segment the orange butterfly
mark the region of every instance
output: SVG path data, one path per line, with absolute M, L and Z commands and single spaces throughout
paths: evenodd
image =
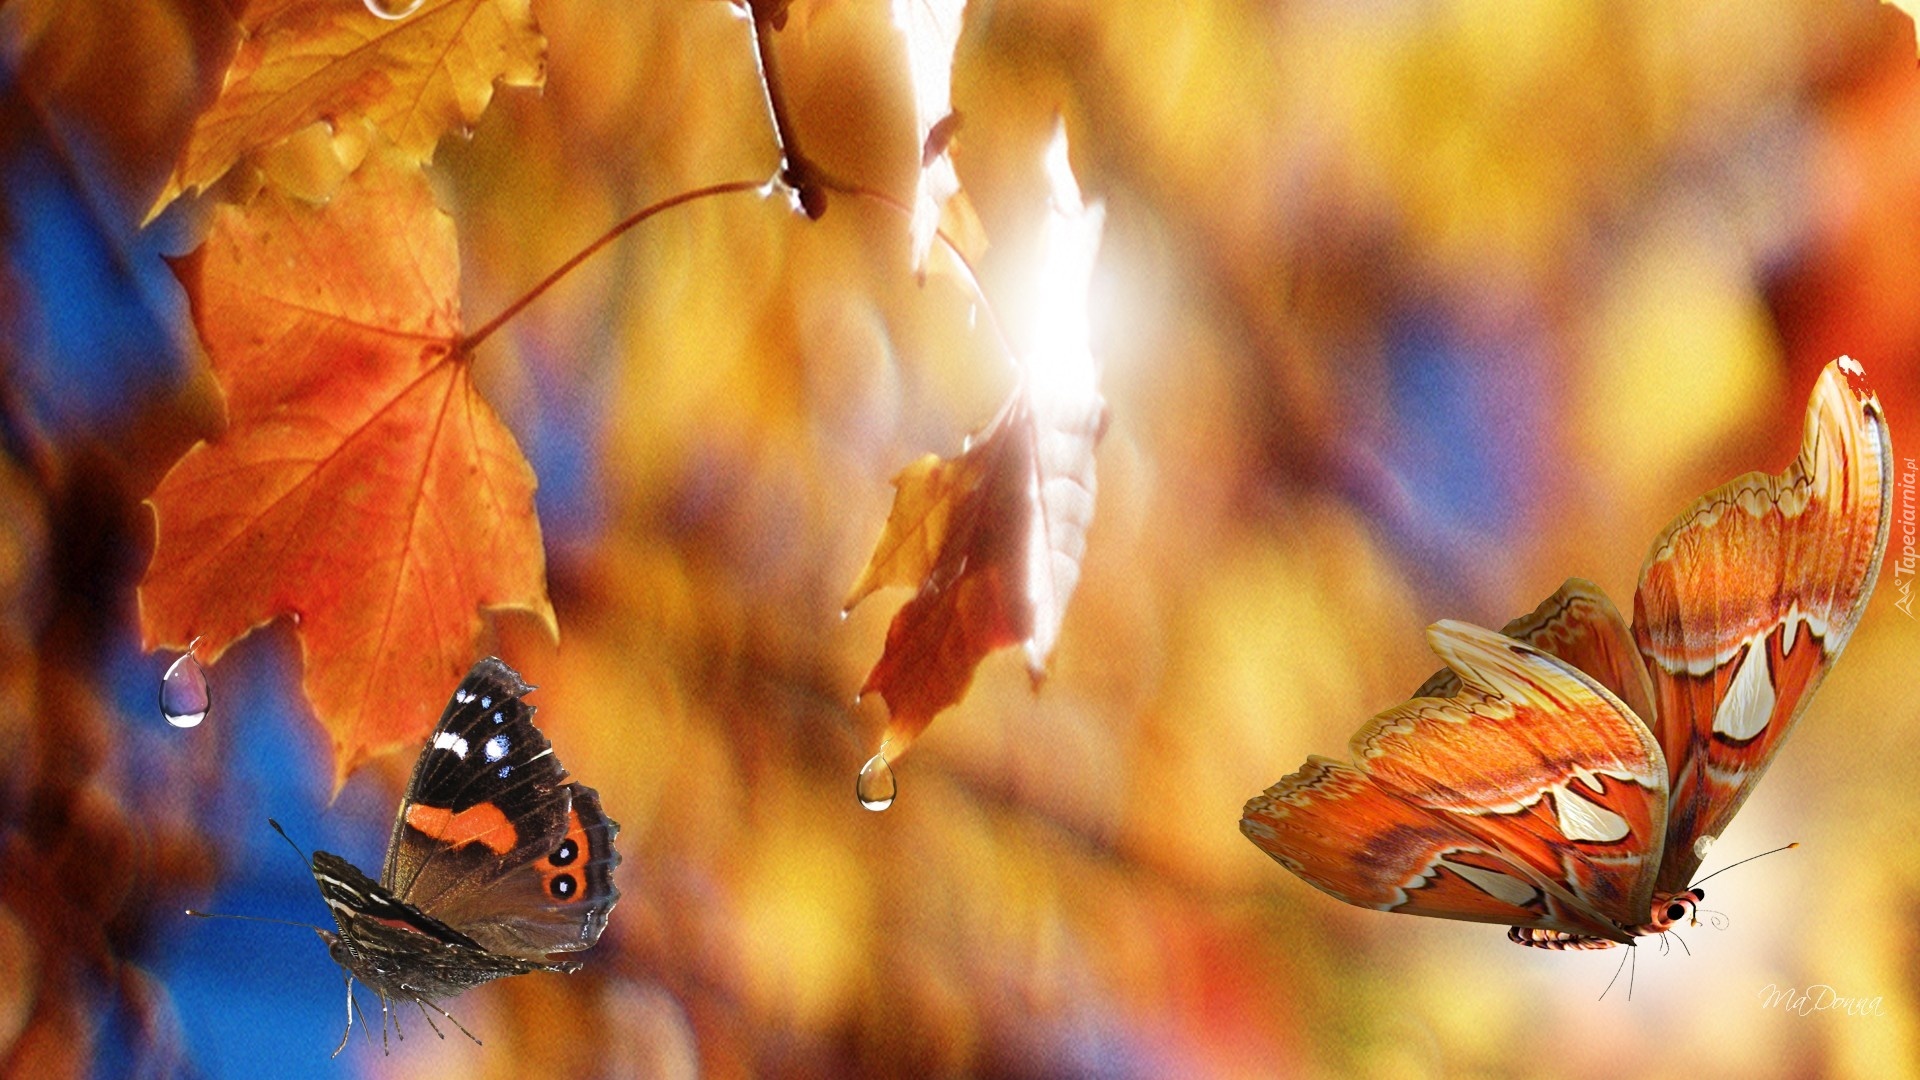
M 1534 611 L 1493 632 L 1449 619 L 1428 628 L 1429 643 L 1447 664 L 1404 703 L 1377 716 L 1353 736 L 1353 764 L 1317 757 L 1246 804 L 1240 828 L 1256 845 L 1316 888 L 1357 906 L 1444 918 L 1510 924 L 1510 940 L 1542 949 L 1596 949 L 1667 931 L 1705 897 L 1689 884 L 1709 845 L 1739 809 L 1859 621 L 1881 566 L 1890 524 L 1891 446 L 1880 401 L 1864 384 L 1860 365 L 1844 356 L 1825 368 L 1812 393 L 1799 457 L 1779 476 L 1751 473 L 1704 495 L 1657 538 L 1640 576 L 1631 628 L 1596 585 L 1572 578 Z

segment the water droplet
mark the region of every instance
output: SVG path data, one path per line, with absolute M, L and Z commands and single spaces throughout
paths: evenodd
M 856 793 L 861 805 L 872 811 L 884 811 L 893 804 L 897 791 L 897 785 L 889 764 L 884 754 L 875 754 L 862 767 L 856 785 Z
M 177 728 L 192 728 L 201 723 L 210 709 L 210 686 L 203 669 L 194 657 L 193 648 L 198 642 L 198 638 L 168 669 L 163 676 L 160 697 L 160 707 L 166 722 Z
M 412 0 L 408 3 L 403 0 L 364 0 L 367 10 L 375 16 L 385 20 L 398 21 L 411 15 L 422 6 L 425 0 Z

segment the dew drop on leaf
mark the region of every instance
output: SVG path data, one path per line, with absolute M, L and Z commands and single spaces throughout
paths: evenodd
M 417 11 L 425 0 L 363 0 L 369 12 L 382 19 L 395 21 L 403 19 Z
M 866 808 L 875 812 L 886 810 L 894 802 L 897 791 L 896 782 L 889 764 L 884 754 L 875 754 L 865 764 L 860 771 L 856 786 L 856 793 L 861 804 Z
M 190 646 L 188 650 L 173 662 L 163 676 L 160 697 L 161 710 L 166 721 L 174 727 L 183 729 L 195 727 L 202 722 L 210 708 L 210 685 Z

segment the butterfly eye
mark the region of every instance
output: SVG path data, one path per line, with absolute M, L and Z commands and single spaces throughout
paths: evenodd
M 1704 890 L 1700 888 L 1696 888 L 1691 891 L 1696 903 L 1703 901 L 1705 896 Z
M 1669 905 L 1666 914 L 1669 921 L 1677 921 L 1683 917 L 1685 913 L 1685 908 L 1680 904 L 1674 903 Z
M 561 866 L 568 865 L 575 860 L 578 854 L 578 847 L 575 841 L 569 838 L 562 843 L 559 848 L 550 855 L 548 860 L 552 865 Z

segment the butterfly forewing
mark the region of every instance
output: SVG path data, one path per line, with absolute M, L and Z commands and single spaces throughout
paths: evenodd
M 1718 836 L 1743 802 L 1859 621 L 1884 556 L 1890 521 L 1891 446 L 1879 399 L 1860 381 L 1858 364 L 1844 358 L 1825 368 L 1809 403 L 1800 455 L 1782 474 L 1751 473 L 1705 495 L 1673 522 L 1652 547 L 1635 598 L 1634 632 L 1653 684 L 1659 736 L 1669 764 L 1671 792 L 1669 840 L 1656 886 L 1665 893 L 1684 889 L 1701 863 L 1700 838 Z
M 477 662 L 456 690 L 417 763 L 394 825 L 383 881 L 396 896 L 468 934 L 488 950 L 529 957 L 585 948 L 595 943 L 617 896 L 610 870 L 619 861 L 611 842 L 618 827 L 606 817 L 593 790 L 571 782 L 522 697 L 531 690 L 514 670 L 494 657 Z

